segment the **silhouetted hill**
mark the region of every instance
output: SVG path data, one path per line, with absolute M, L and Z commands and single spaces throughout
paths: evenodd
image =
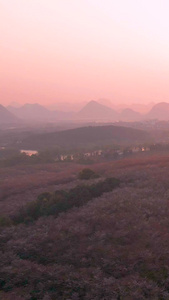
M 18 123 L 21 121 L 14 115 L 3 106 L 0 103 L 0 124 L 13 124 Z
M 71 148 L 86 147 L 98 145 L 119 144 L 123 145 L 128 144 L 145 142 L 150 140 L 150 136 L 147 132 L 140 130 L 124 127 L 120 127 L 111 125 L 109 126 L 85 127 L 68 130 L 52 133 L 34 135 L 22 141 L 21 147 L 25 149 L 45 149 L 53 147 L 64 147 L 69 149 Z
M 169 120 L 169 103 L 164 102 L 160 102 L 162 103 L 159 103 L 154 106 L 153 107 L 150 111 L 146 116 L 147 118 L 151 119 L 168 120 Z
M 125 121 L 131 122 L 134 121 L 140 121 L 142 117 L 140 113 L 133 110 L 129 108 L 127 108 L 123 110 L 120 114 L 120 120 Z
M 81 119 L 92 120 L 110 120 L 114 121 L 118 119 L 118 113 L 112 109 L 95 101 L 91 101 L 81 109 L 77 114 L 77 118 Z

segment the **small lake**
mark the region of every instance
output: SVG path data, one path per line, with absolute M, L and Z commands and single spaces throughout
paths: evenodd
M 20 150 L 20 153 L 24 153 L 29 156 L 35 155 L 38 154 L 38 151 L 34 150 Z

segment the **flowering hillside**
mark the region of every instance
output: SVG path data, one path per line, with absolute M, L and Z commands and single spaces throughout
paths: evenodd
M 152 299 L 169 299 L 169 237 L 168 233 L 169 223 L 169 157 L 154 157 L 143 160 L 127 160 L 110 164 L 105 164 L 94 166 L 95 170 L 104 177 L 117 175 L 121 182 L 119 187 L 87 202 L 83 206 L 71 208 L 57 216 L 43 216 L 32 222 L 24 223 L 14 226 L 9 224 L 0 228 L 0 247 L 1 251 L 0 270 L 0 299 L 5 300 L 41 299 L 45 300 L 66 299 L 106 299 Z

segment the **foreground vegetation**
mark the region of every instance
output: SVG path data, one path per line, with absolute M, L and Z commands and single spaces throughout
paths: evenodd
M 119 179 L 113 178 L 108 178 L 103 181 L 90 185 L 84 186 L 86 185 L 80 185 L 68 191 L 60 190 L 53 193 L 46 192 L 38 196 L 37 200 L 31 202 L 19 211 L 19 213 L 13 217 L 14 224 L 15 223 L 30 222 L 36 220 L 42 216 L 46 216 L 53 215 L 57 216 L 59 213 L 64 212 L 74 207 L 78 207 L 82 206 L 92 199 L 101 196 L 103 193 L 112 191 L 113 189 L 118 187 L 120 183 Z
M 71 193 L 77 204 L 84 194 L 86 198 L 79 205 L 74 205 L 58 214 L 54 215 L 40 215 L 31 222 L 21 223 L 15 226 L 7 224 L 0 229 L 0 247 L 1 251 L 0 270 L 0 300 L 32 300 L 41 299 L 45 300 L 66 299 L 82 299 L 86 300 L 99 299 L 111 300 L 136 299 L 164 300 L 169 299 L 169 259 L 168 255 L 169 243 L 168 235 L 169 219 L 169 186 L 168 182 L 169 174 L 169 156 L 165 157 L 151 157 L 144 159 L 133 159 L 100 165 L 91 167 L 98 173 L 102 175 L 95 183 L 90 183 L 90 179 L 86 184 L 86 191 L 95 186 L 94 192 L 98 192 L 99 182 L 107 182 L 103 177 L 117 177 L 122 183 L 112 191 L 103 189 L 105 193 L 96 194 L 92 197 L 81 189 L 75 188 L 63 192 L 66 197 L 70 197 Z M 36 200 L 42 213 L 43 211 L 44 193 Z M 44 202 L 49 204 L 55 195 L 52 191 L 49 196 L 50 201 Z M 74 197 L 79 192 L 79 197 Z M 60 191 L 55 194 L 60 196 Z

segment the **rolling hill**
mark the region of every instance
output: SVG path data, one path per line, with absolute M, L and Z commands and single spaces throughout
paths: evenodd
M 33 135 L 26 139 L 22 140 L 22 145 L 21 143 L 22 148 L 27 149 L 45 149 L 55 147 L 64 147 L 69 149 L 74 148 L 82 147 L 86 147 L 98 145 L 119 144 L 126 145 L 134 143 L 134 144 L 149 141 L 151 137 L 147 132 L 141 130 L 130 128 L 124 127 L 120 127 L 111 125 L 109 126 L 85 127 L 67 130 L 58 132 L 42 134 L 37 135 Z

